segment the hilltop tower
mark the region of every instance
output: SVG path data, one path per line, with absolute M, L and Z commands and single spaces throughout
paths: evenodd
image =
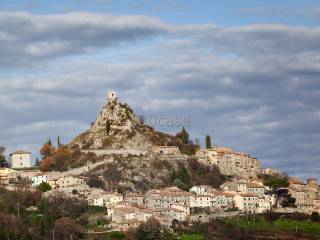
M 108 101 L 110 102 L 117 99 L 117 96 L 115 91 L 109 91 L 108 94 Z

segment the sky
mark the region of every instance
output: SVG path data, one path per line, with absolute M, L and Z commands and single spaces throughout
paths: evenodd
M 109 90 L 116 90 L 120 101 L 128 103 L 139 116 L 170 119 L 175 118 L 188 119 L 186 127 L 193 139 L 199 138 L 202 144 L 206 134 L 210 134 L 214 145 L 228 146 L 237 151 L 246 152 L 260 159 L 262 166 L 274 168 L 301 178 L 320 177 L 320 108 L 320 1 L 267 0 L 208 1 L 184 0 L 78 0 L 50 1 L 32 0 L 28 1 L 0 0 L 0 145 L 7 147 L 6 154 L 19 149 L 32 151 L 34 158 L 39 156 L 39 148 L 50 137 L 54 142 L 57 136 L 66 144 L 74 137 L 88 128 L 106 101 L 106 95 Z M 172 134 L 180 130 L 183 124 L 165 125 L 157 123 L 154 128 Z

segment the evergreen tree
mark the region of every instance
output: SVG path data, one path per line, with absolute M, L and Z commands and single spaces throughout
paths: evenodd
M 60 137 L 58 136 L 57 140 L 57 144 L 58 148 L 61 146 Z
M 39 158 L 37 157 L 36 159 L 35 166 L 39 166 L 40 164 Z
M 106 122 L 106 132 L 108 136 L 110 132 L 110 123 L 108 119 Z
M 206 135 L 205 141 L 206 143 L 206 147 L 207 149 L 212 148 L 211 142 L 211 138 L 210 135 Z
M 182 132 L 180 132 L 175 136 L 181 139 L 184 144 L 188 144 L 189 140 L 189 133 L 185 130 L 184 126 L 181 131 Z
M 318 212 L 312 212 L 311 217 L 311 221 L 314 222 L 319 222 L 320 221 L 320 217 Z
M 44 182 L 43 182 L 38 186 L 38 190 L 43 193 L 48 191 L 52 189 L 50 185 L 48 183 Z
M 52 146 L 52 143 L 50 137 L 47 142 L 44 144 L 48 144 L 48 145 Z
M 6 159 L 4 155 L 0 155 L 0 167 L 8 167 L 8 162 L 7 164 Z

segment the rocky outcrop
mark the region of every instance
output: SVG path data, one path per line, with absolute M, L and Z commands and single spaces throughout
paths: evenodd
M 180 145 L 180 140 L 167 134 L 161 133 L 156 131 L 151 127 L 146 125 L 136 116 L 131 108 L 126 104 L 119 102 L 117 98 L 109 98 L 107 102 L 103 107 L 95 122 L 93 124 L 90 129 L 76 137 L 69 145 L 72 148 L 88 151 L 103 152 L 102 150 L 109 152 L 119 151 L 122 153 L 132 154 L 138 152 L 151 152 L 153 145 Z
M 153 155 L 149 155 L 147 156 L 113 156 L 113 161 L 99 166 L 95 168 L 91 169 L 90 173 L 99 176 L 103 176 L 107 189 L 111 191 L 121 188 L 126 189 L 130 189 L 130 191 L 136 191 L 143 192 L 151 188 L 159 188 L 171 185 L 171 173 L 174 169 L 178 169 L 179 164 L 187 165 L 188 159 L 190 158 L 184 155 L 176 156 L 174 160 L 167 156 Z

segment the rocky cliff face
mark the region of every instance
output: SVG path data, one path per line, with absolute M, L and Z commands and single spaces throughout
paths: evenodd
M 132 151 L 143 151 L 150 152 L 153 145 L 180 145 L 180 140 L 169 135 L 155 131 L 152 127 L 146 125 L 136 116 L 131 108 L 126 104 L 119 102 L 117 98 L 109 99 L 102 109 L 96 120 L 90 129 L 76 137 L 69 145 L 71 148 L 78 148 L 82 150 L 98 151 L 105 150 L 127 150 L 129 154 Z

